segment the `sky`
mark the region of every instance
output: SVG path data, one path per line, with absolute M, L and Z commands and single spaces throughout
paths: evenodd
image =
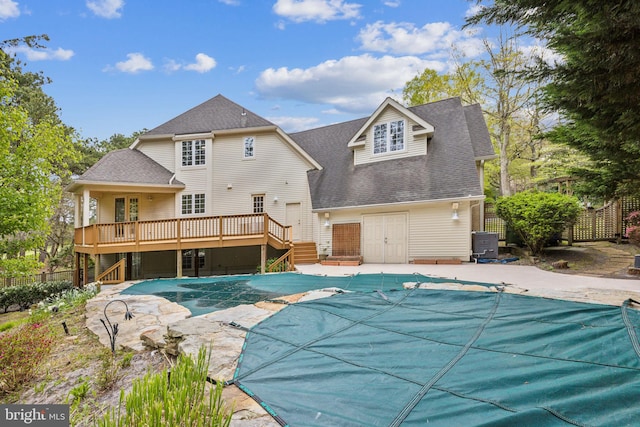
M 56 102 L 63 122 L 75 128 L 82 138 L 106 139 L 115 134 L 130 135 L 134 132 L 153 128 L 211 98 L 220 94 L 278 125 L 288 133 L 368 116 L 388 97 L 400 100 L 404 84 L 427 68 L 446 73 L 452 65 L 450 48 L 454 46 L 469 59 L 477 59 L 483 52 L 482 38 L 490 37 L 489 30 L 481 27 L 463 29 L 465 17 L 472 12 L 476 1 L 454 0 L 0 0 L 0 41 L 45 33 L 51 38 L 44 49 L 17 48 L 14 52 L 28 71 L 40 71 L 53 81 L 43 88 Z

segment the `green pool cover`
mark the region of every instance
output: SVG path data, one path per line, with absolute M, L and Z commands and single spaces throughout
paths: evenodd
M 277 274 L 216 276 L 195 278 L 154 279 L 137 283 L 124 290 L 121 294 L 140 295 L 156 295 L 180 304 L 189 309 L 194 316 L 200 315 L 244 304 L 249 304 L 316 289 L 335 287 L 345 290 L 370 292 L 375 290 L 386 291 L 392 289 L 402 289 L 404 282 L 438 283 L 449 282 L 452 280 L 415 274 L 359 274 L 351 276 L 329 276 L 307 275 L 295 273 L 281 273 Z
M 328 298 L 290 305 L 249 330 L 233 382 L 265 407 L 281 425 L 298 426 L 623 426 L 640 425 L 640 347 L 637 337 L 640 315 L 628 302 L 621 307 L 563 301 L 494 292 L 473 292 L 401 288 L 397 290 L 345 293 Z

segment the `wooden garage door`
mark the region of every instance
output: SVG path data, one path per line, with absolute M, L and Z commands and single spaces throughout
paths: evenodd
M 360 223 L 349 223 L 347 224 L 334 224 L 332 234 L 332 256 L 361 256 L 361 244 Z

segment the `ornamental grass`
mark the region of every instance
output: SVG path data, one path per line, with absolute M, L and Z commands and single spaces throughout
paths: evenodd
M 207 375 L 210 353 L 201 348 L 195 360 L 188 356 L 182 355 L 171 369 L 154 374 L 147 374 L 143 378 L 134 380 L 132 390 L 128 393 L 121 392 L 119 406 L 106 413 L 96 424 L 101 427 L 177 426 L 222 426 L 226 427 L 230 425 L 232 412 L 222 401 L 222 384 L 211 385 L 207 383 Z

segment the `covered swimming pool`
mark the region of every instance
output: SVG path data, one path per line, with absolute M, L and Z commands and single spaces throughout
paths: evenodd
M 249 329 L 234 322 L 226 327 L 245 329 L 246 336 L 233 378 L 227 379 L 260 404 L 281 426 L 635 426 L 640 418 L 640 343 L 638 336 L 640 321 L 639 303 L 629 298 L 621 307 L 512 294 L 485 283 L 464 282 L 415 274 L 365 274 L 337 277 L 285 273 L 193 279 L 153 280 L 131 286 L 125 293 L 154 294 L 174 298 L 198 314 L 315 289 L 335 287 L 354 292 L 337 293 L 332 297 L 290 304 Z M 431 283 L 480 284 L 476 291 L 435 289 Z M 423 288 L 405 289 L 406 283 L 423 284 Z
M 379 292 L 338 294 L 334 297 L 292 304 L 248 330 L 238 368 L 232 381 L 269 411 L 281 425 L 292 426 L 614 426 L 635 426 L 640 418 L 640 348 L 637 335 L 640 316 L 628 300 L 622 307 L 556 300 L 497 292 L 456 291 L 427 289 Z
M 452 282 L 453 280 L 415 274 L 358 274 L 350 276 L 329 276 L 307 275 L 296 273 L 274 273 L 276 274 L 254 275 L 216 276 L 197 278 L 153 279 L 134 284 L 121 293 L 132 295 L 152 295 L 159 296 L 180 304 L 189 309 L 194 316 L 225 309 L 243 304 L 253 304 L 259 301 L 275 299 L 279 297 L 313 290 L 334 287 L 349 291 L 372 292 L 403 288 L 403 283 L 411 282 L 426 283 Z M 455 281 L 461 283 L 467 282 Z

